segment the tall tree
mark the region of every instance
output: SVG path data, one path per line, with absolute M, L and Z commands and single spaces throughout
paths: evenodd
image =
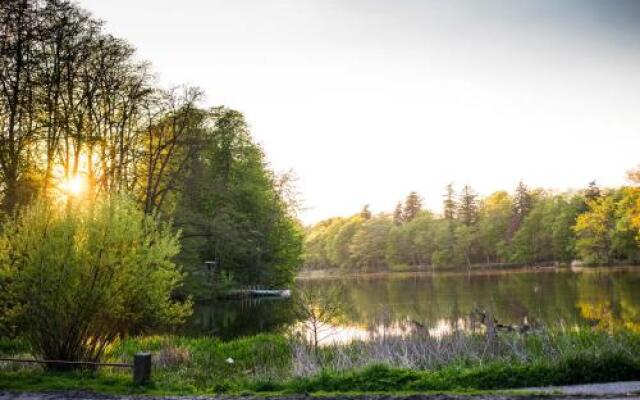
M 353 237 L 350 248 L 351 255 L 353 264 L 362 270 L 376 270 L 385 267 L 385 253 L 388 236 L 390 230 L 393 225 L 391 221 L 383 217 L 372 219 L 363 224 L 361 228 Z
M 203 149 L 191 161 L 184 180 L 184 185 L 188 190 L 183 191 L 177 202 L 176 223 L 183 229 L 183 262 L 193 272 L 197 272 L 204 261 L 216 261 L 218 271 L 232 277 L 238 283 L 249 284 L 282 285 L 290 283 L 300 262 L 301 233 L 297 222 L 289 213 L 289 208 L 279 193 L 274 175 L 265 168 L 264 155 L 261 148 L 253 142 L 243 115 L 237 111 L 224 108 L 216 108 L 210 112 L 205 126 L 211 126 L 203 134 Z M 197 279 L 188 282 L 193 285 L 198 283 Z
M 600 197 L 601 193 L 601 192 L 600 188 L 595 180 L 590 182 L 589 183 L 587 188 L 585 191 L 585 199 L 588 201 L 593 201 Z
M 460 221 L 466 226 L 472 226 L 476 224 L 478 220 L 478 204 L 477 195 L 469 185 L 465 185 L 462 190 L 460 197 L 457 214 Z
M 415 191 L 411 191 L 405 200 L 404 205 L 402 212 L 402 218 L 403 222 L 408 222 L 414 219 L 418 214 L 422 207 L 422 200 Z
M 603 263 L 607 264 L 613 261 L 613 256 L 612 252 L 613 244 L 613 236 L 615 224 L 615 201 L 612 196 L 607 196 L 596 200 L 588 202 L 589 207 L 589 211 L 578 216 L 574 229 L 578 238 L 576 246 L 578 253 L 585 262 L 589 263 Z
M 21 182 L 33 162 L 31 148 L 36 140 L 37 116 L 34 91 L 36 87 L 35 77 L 38 65 L 37 42 L 40 35 L 40 23 L 36 11 L 39 5 L 36 1 L 22 0 L 20 1 L 4 1 L 0 3 L 0 169 L 3 197 L 2 203 L 4 211 L 11 213 L 17 204 L 22 201 L 20 193 L 22 187 Z
M 371 219 L 372 215 L 372 214 L 369 208 L 369 204 L 365 204 L 359 215 L 362 219 L 367 220 Z
M 163 94 L 158 101 L 160 109 L 154 112 L 158 116 L 149 118 L 144 143 L 145 148 L 140 158 L 141 164 L 139 170 L 145 178 L 140 181 L 143 207 L 146 213 L 152 213 L 162 206 L 168 194 L 179 189 L 180 179 L 192 158 L 196 157 L 202 145 L 203 125 L 206 116 L 204 112 L 196 107 L 198 101 L 202 95 L 201 91 L 195 88 L 185 88 L 181 94 L 171 91 Z
M 446 186 L 443 204 L 443 209 L 444 223 L 438 231 L 440 233 L 436 236 L 440 246 L 440 251 L 434 253 L 434 256 L 432 261 L 434 265 L 449 265 L 454 263 L 456 241 L 456 237 L 455 233 L 456 229 L 456 213 L 458 206 L 456 200 L 456 196 L 453 183 L 450 183 Z
M 399 201 L 396 206 L 393 213 L 393 223 L 396 225 L 401 225 L 403 222 L 403 212 L 402 203 Z
M 512 202 L 512 217 L 508 236 L 508 240 L 511 240 L 517 231 L 531 209 L 533 205 L 533 199 L 526 185 L 521 180 L 517 185 Z
M 449 183 L 445 188 L 445 192 L 443 204 L 443 212 L 444 218 L 448 221 L 453 221 L 456 215 L 457 204 L 455 198 L 455 191 L 453 185 L 453 183 Z

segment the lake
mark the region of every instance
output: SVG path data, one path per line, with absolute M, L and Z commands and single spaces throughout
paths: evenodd
M 432 335 L 441 335 L 456 329 L 468 329 L 469 315 L 475 310 L 488 310 L 500 323 L 554 326 L 620 326 L 640 330 L 640 267 L 597 268 L 574 271 L 567 268 L 499 271 L 475 271 L 471 273 L 418 273 L 377 275 L 342 278 L 297 280 L 293 293 L 313 293 L 313 299 L 333 298 L 339 306 L 329 325 L 323 327 L 322 340 L 326 343 L 368 338 L 377 335 L 406 335 L 418 329 L 427 330 Z M 195 335 L 215 335 L 225 339 L 265 332 L 280 332 L 304 329 L 292 300 L 264 299 L 263 300 L 223 301 L 196 305 L 193 315 L 184 328 L 184 333 Z

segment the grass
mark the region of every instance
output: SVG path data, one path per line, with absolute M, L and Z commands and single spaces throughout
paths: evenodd
M 106 361 L 129 362 L 136 351 L 152 351 L 154 355 L 153 383 L 143 387 L 132 385 L 130 371 L 105 368 L 97 372 L 79 371 L 64 373 L 53 373 L 36 366 L 26 367 L 0 363 L 0 389 L 22 391 L 65 390 L 86 390 L 108 393 L 161 394 L 258 393 L 400 392 L 497 390 L 524 387 L 640 379 L 640 335 L 624 331 L 610 333 L 587 330 L 577 331 L 564 330 L 523 335 L 502 333 L 493 337 L 460 333 L 439 339 L 426 337 L 392 338 L 321 348 L 317 359 L 312 349 L 295 340 L 278 335 L 262 335 L 225 342 L 212 338 L 190 338 L 171 336 L 153 336 L 128 339 L 114 345 L 108 351 Z M 2 355 L 24 354 L 26 346 L 17 341 L 1 340 L 0 348 Z

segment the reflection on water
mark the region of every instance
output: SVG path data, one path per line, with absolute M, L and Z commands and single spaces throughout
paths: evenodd
M 476 309 L 487 309 L 499 322 L 512 325 L 530 324 L 552 326 L 590 325 L 603 328 L 622 327 L 640 331 L 640 268 L 597 269 L 574 272 L 566 269 L 464 274 L 405 275 L 298 281 L 297 291 L 313 290 L 321 294 L 340 290 L 340 314 L 322 326 L 321 338 L 326 342 L 339 342 L 385 336 L 416 334 L 440 336 L 456 329 L 471 329 L 470 314 Z M 230 338 L 263 332 L 286 331 L 302 326 L 298 320 L 291 300 L 264 300 L 249 302 L 220 302 L 197 305 L 193 316 L 185 330 L 192 334 L 207 334 Z

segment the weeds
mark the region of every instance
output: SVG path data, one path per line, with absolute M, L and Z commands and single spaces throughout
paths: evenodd
M 142 388 L 132 386 L 130 371 L 106 369 L 93 373 L 79 371 L 62 374 L 49 373 L 40 368 L 21 369 L 7 364 L 0 366 L 0 388 L 19 390 L 86 389 L 108 392 L 133 393 L 175 393 L 190 394 L 224 392 L 261 392 L 410 391 L 477 390 L 610 381 L 640 378 L 640 335 L 624 331 L 610 333 L 587 330 L 539 331 L 531 334 L 503 333 L 495 335 L 455 333 L 441 338 L 418 336 L 402 338 L 388 337 L 365 342 L 356 341 L 349 344 L 320 347 L 317 356 L 314 346 L 305 344 L 300 338 L 293 339 L 278 335 L 262 335 L 225 342 L 212 338 L 191 338 L 172 336 L 151 336 L 124 340 L 108 349 L 107 361 L 130 361 L 136 351 L 151 351 L 154 355 L 153 385 Z M 26 350 L 20 344 L 3 341 L 1 349 L 5 355 Z

